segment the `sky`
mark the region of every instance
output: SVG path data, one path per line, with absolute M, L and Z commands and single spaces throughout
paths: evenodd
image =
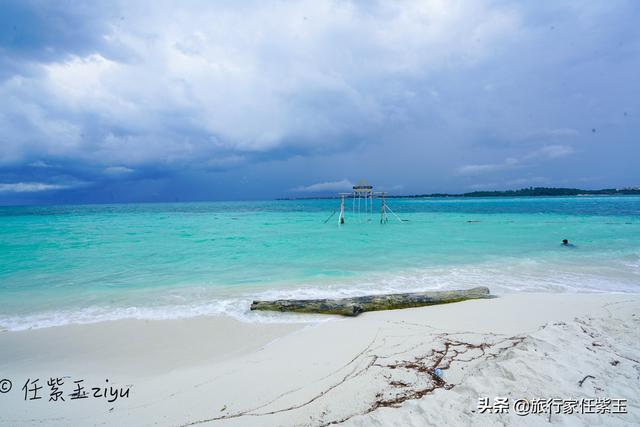
M 580 1 L 435 0 L 415 1 L 131 1 L 58 1 L 0 0 L 0 204 L 90 203 L 269 199 L 333 194 L 348 188 L 364 177 L 377 189 L 399 195 L 547 186 L 589 188 L 639 187 L 640 177 L 640 3 L 634 0 Z

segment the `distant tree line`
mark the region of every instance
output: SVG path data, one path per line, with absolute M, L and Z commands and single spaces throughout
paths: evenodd
M 588 195 L 640 195 L 640 188 L 608 189 L 588 190 L 572 188 L 533 187 L 516 190 L 496 191 L 477 191 L 458 194 L 439 193 L 418 195 L 400 196 L 394 196 L 401 198 L 438 197 L 525 197 L 548 196 L 565 196 Z

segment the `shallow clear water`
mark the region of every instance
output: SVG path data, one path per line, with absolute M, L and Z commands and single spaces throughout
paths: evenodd
M 323 223 L 338 206 L 337 200 L 17 207 L 0 207 L 0 328 L 16 329 L 129 317 L 146 318 L 170 318 L 208 314 L 229 314 L 245 320 L 270 321 L 284 318 L 247 312 L 251 298 L 332 296 L 488 285 L 493 292 L 528 291 L 597 291 L 640 292 L 640 197 L 609 197 L 442 199 L 390 199 L 390 206 L 405 222 L 390 214 L 388 224 L 380 225 L 377 204 L 372 215 L 354 215 L 348 202 L 345 225 L 339 226 L 335 214 L 328 223 Z M 571 239 L 576 248 L 561 247 L 562 238 Z

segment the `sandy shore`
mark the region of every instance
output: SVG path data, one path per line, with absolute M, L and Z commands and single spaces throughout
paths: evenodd
M 188 425 L 276 426 L 325 425 L 341 422 L 347 425 L 545 425 L 640 425 L 640 294 L 511 294 L 490 300 L 478 300 L 442 306 L 374 313 L 312 325 L 290 324 L 246 324 L 226 318 L 200 318 L 164 321 L 120 321 L 0 333 L 0 379 L 12 380 L 12 389 L 0 395 L 0 424 L 9 425 Z M 601 399 L 627 399 L 625 414 L 551 414 L 515 415 L 514 402 L 519 399 L 551 399 L 598 399 L 602 407 L 613 409 Z M 486 396 L 492 406 L 496 397 L 509 398 L 509 413 L 480 413 L 477 402 Z M 49 401 L 52 389 L 46 382 L 52 377 L 60 377 L 64 401 Z M 25 400 L 24 384 L 39 378 L 38 400 Z M 79 380 L 90 397 L 70 400 Z M 27 399 L 34 397 L 32 382 L 26 387 Z M 97 387 L 107 397 L 96 397 L 92 387 Z M 443 381 L 433 372 L 436 367 L 442 368 Z M 114 402 L 110 387 L 122 394 Z

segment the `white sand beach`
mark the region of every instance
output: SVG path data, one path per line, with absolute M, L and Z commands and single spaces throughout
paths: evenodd
M 214 317 L 159 321 L 128 320 L 0 333 L 0 376 L 12 382 L 12 389 L 0 395 L 0 424 L 7 425 L 131 425 L 294 426 L 339 424 L 359 426 L 488 425 L 640 425 L 640 294 L 507 294 L 497 298 L 421 308 L 370 313 L 314 324 L 254 324 Z M 516 415 L 514 401 L 551 398 L 597 401 L 600 409 L 574 412 L 614 411 L 627 413 L 553 413 Z M 479 413 L 478 402 L 486 396 L 492 406 L 496 397 L 509 398 L 508 413 Z M 93 397 L 92 386 L 129 389 L 129 394 L 110 403 L 106 397 Z M 64 401 L 50 401 L 50 377 L 61 377 Z M 80 379 L 91 397 L 71 400 L 69 396 Z M 26 380 L 39 379 L 41 399 L 34 400 L 30 384 L 23 390 Z M 626 407 L 614 407 L 617 399 L 626 399 Z M 434 372 L 435 367 L 442 370 L 443 381 Z

